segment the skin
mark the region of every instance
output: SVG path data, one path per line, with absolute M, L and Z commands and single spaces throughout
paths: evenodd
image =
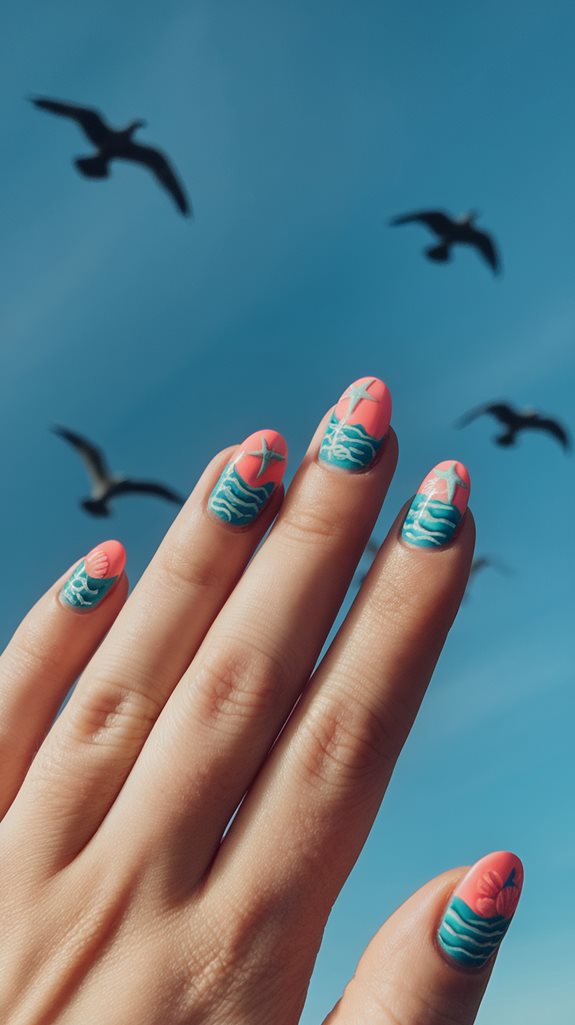
M 26 616 L 0 661 L 0 1021 L 15 1025 L 137 1022 L 144 1025 L 297 1025 L 329 911 L 362 848 L 462 597 L 472 558 L 475 526 L 468 511 L 452 544 L 432 553 L 400 542 L 400 513 L 344 623 L 315 674 L 314 666 L 371 532 L 395 469 L 398 447 L 393 431 L 372 468 L 352 475 L 317 462 L 326 415 L 283 503 L 281 488 L 253 526 L 240 530 L 227 527 L 207 511 L 207 497 L 234 448 L 221 453 L 209 465 L 128 601 L 125 575 L 97 608 L 83 615 L 58 603 L 66 573 Z M 443 909 L 465 869 L 456 869 L 429 883 L 392 916 L 373 939 L 327 1025 L 471 1025 L 492 967 L 470 973 L 446 963 L 434 940 Z M 66 692 L 81 672 L 79 683 L 61 715 L 53 721 Z M 253 552 L 277 515 L 273 529 L 252 560 Z M 303 695 L 276 744 L 271 747 L 303 691 Z M 245 799 L 224 838 L 226 828 L 244 794 Z

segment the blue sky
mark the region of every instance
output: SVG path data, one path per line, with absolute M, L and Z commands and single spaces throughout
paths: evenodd
M 294 469 L 318 420 L 351 379 L 371 373 L 384 377 L 393 391 L 401 456 L 379 535 L 435 461 L 462 458 L 472 472 L 479 552 L 497 555 L 514 571 L 511 577 L 485 572 L 461 613 L 372 835 L 330 921 L 302 1023 L 316 1023 L 338 997 L 366 941 L 396 904 L 434 873 L 509 845 L 526 861 L 526 892 L 478 1020 L 481 1025 L 572 1021 L 570 878 L 575 858 L 570 747 L 573 713 L 572 548 L 556 517 L 575 501 L 573 463 L 551 439 L 525 436 L 515 451 L 496 449 L 487 419 L 457 433 L 452 421 L 475 402 L 503 397 L 557 414 L 574 428 L 575 308 L 571 227 L 575 218 L 572 47 L 575 11 L 568 2 L 464 5 L 339 0 L 272 4 L 257 0 L 148 1 L 104 0 L 88 12 L 69 0 L 51 6 L 25 0 L 4 16 L 0 103 L 5 153 L 1 212 L 6 260 L 0 284 L 2 339 L 0 402 L 4 482 L 15 489 L 3 504 L 3 529 L 11 541 L 3 554 L 2 627 L 4 639 L 40 591 L 69 563 L 102 538 L 102 526 L 77 507 L 86 482 L 70 451 L 47 430 L 54 421 L 86 432 L 103 444 L 116 468 L 163 478 L 186 491 L 214 451 L 262 426 L 275 426 L 288 436 Z M 32 109 L 23 98 L 33 92 L 100 106 L 118 125 L 140 116 L 149 122 L 141 137 L 168 150 L 190 190 L 197 218 L 186 223 L 142 171 L 119 166 L 108 183 L 87 182 L 76 176 L 69 159 L 88 150 L 75 128 Z M 505 275 L 497 281 L 472 253 L 460 252 L 451 267 L 432 266 L 420 256 L 428 237 L 422 228 L 388 229 L 389 216 L 423 206 L 478 210 L 501 244 Z M 127 543 L 131 579 L 136 580 L 170 521 L 171 509 L 159 503 L 125 498 L 104 530 Z M 219 397 L 217 418 L 210 411 L 214 390 Z

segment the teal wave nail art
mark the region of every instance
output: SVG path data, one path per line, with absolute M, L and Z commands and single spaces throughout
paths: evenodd
M 520 897 L 523 881 L 523 867 L 520 860 L 511 852 L 495 852 L 477 862 L 456 889 L 448 905 L 438 931 L 438 941 L 441 949 L 450 961 L 467 968 L 481 968 L 495 954 L 509 927 Z
M 221 519 L 234 525 L 246 525 L 256 518 L 274 490 L 274 486 L 271 482 L 266 485 L 258 486 L 248 486 L 239 475 L 234 466 L 230 466 L 225 469 L 220 476 L 209 499 L 209 508 Z
M 87 611 L 99 604 L 114 585 L 123 571 L 126 557 L 123 545 L 117 541 L 107 541 L 93 549 L 75 568 L 63 587 L 59 595 L 60 601 L 64 606 Z
M 287 458 L 287 446 L 282 436 L 275 431 L 265 430 L 253 434 L 244 442 L 237 454 L 223 470 L 208 500 L 208 509 L 222 521 L 233 526 L 246 526 L 256 519 L 282 479 Z
M 320 461 L 347 471 L 361 471 L 372 463 L 383 443 L 389 426 L 391 415 L 391 395 L 386 385 L 379 378 L 365 378 L 357 380 L 344 392 L 337 404 L 327 425 L 321 444 L 318 457 Z
M 455 534 L 468 503 L 470 488 L 469 473 L 464 465 L 455 461 L 444 461 L 438 465 L 427 475 L 414 498 L 406 515 L 402 529 L 402 539 L 415 547 L 438 548 L 448 543 Z

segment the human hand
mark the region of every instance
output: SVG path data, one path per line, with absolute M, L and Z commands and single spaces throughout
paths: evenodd
M 406 516 L 401 512 L 341 628 L 319 667 L 313 669 L 375 523 L 395 468 L 398 442 L 388 427 L 392 403 L 384 384 L 368 377 L 352 386 L 320 426 L 282 506 L 286 443 L 273 431 L 259 431 L 240 447 L 221 453 L 209 465 L 128 601 L 123 548 L 116 542 L 103 543 L 56 583 L 26 617 L 0 660 L 0 899 L 4 922 L 0 942 L 0 1020 L 7 1025 L 119 1025 L 297 1025 L 329 911 L 365 841 L 463 595 L 473 551 L 474 527 L 467 505 L 469 478 L 461 463 L 441 463 L 426 479 Z M 471 1025 L 491 970 L 493 956 L 515 909 L 522 881 L 521 862 L 505 852 L 479 864 L 460 888 L 463 870 L 454 870 L 428 884 L 394 915 L 371 942 L 345 995 L 329 1017 L 329 1025 Z M 68 688 L 83 673 L 62 715 L 52 722 Z M 255 549 L 276 516 L 274 529 L 252 559 Z

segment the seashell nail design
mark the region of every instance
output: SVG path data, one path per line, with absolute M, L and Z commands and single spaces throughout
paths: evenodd
M 319 460 L 347 471 L 357 472 L 365 469 L 371 464 L 382 445 L 390 424 L 392 407 L 391 393 L 383 381 L 374 377 L 364 377 L 353 382 L 343 394 L 336 405 L 328 424 L 319 450 Z
M 486 856 L 474 865 L 456 889 L 449 903 L 438 932 L 438 940 L 440 947 L 450 960 L 466 967 L 480 968 L 494 955 L 506 933 L 519 902 L 524 876 L 522 863 L 517 856 L 509 852 L 496 852 Z
M 59 595 L 60 601 L 64 606 L 87 611 L 98 605 L 116 582 L 122 573 L 125 565 L 126 557 L 125 549 L 119 541 L 109 540 L 92 549 L 76 567 L 64 585 Z
M 276 487 L 281 483 L 285 470 L 288 452 L 286 440 L 278 432 L 267 429 L 253 433 L 245 440 L 237 453 L 223 470 L 208 500 L 208 507 L 222 522 L 235 526 L 245 526 L 254 521 L 270 498 Z
M 92 577 L 99 579 L 104 578 L 110 575 L 109 571 L 110 561 L 109 555 L 104 547 L 100 546 L 92 550 L 85 558 L 85 568 L 87 573 Z
M 470 475 L 463 463 L 451 460 L 438 463 L 423 481 L 409 508 L 402 529 L 402 539 L 415 547 L 438 548 L 448 543 L 454 535 L 465 511 L 468 503 L 470 491 Z

